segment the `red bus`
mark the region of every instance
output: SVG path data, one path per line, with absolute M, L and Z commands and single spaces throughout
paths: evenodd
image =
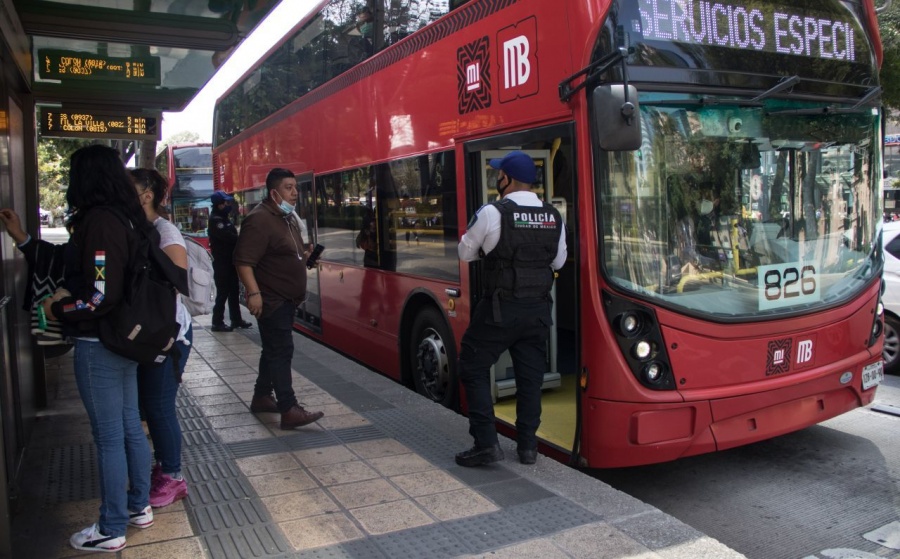
M 156 168 L 168 180 L 169 190 L 165 203 L 170 219 L 185 236 L 190 236 L 208 248 L 207 226 L 211 208 L 210 196 L 213 192 L 212 159 L 212 145 L 208 143 L 181 143 L 165 145 L 156 157 Z
M 872 402 L 882 371 L 881 130 L 878 77 L 881 52 L 873 3 L 826 0 L 802 6 L 785 0 L 704 1 L 686 0 L 474 0 L 463 2 L 357 3 L 367 14 L 334 0 L 321 3 L 217 102 L 214 123 L 215 180 L 247 209 L 265 197 L 264 176 L 275 165 L 295 171 L 302 194 L 297 209 L 314 239 L 326 247 L 320 266 L 309 274 L 310 299 L 298 312 L 295 328 L 444 404 L 465 411 L 457 378 L 458 345 L 481 289 L 481 265 L 458 260 L 457 243 L 475 209 L 497 198 L 496 176 L 486 161 L 517 148 L 532 155 L 540 171 L 534 190 L 561 210 L 568 230 L 569 259 L 554 285 L 554 331 L 548 344 L 540 436 L 544 451 L 569 454 L 573 465 L 615 467 L 661 462 L 746 444 L 798 430 Z M 502 356 L 493 371 L 498 423 L 514 430 L 515 384 L 508 356 Z

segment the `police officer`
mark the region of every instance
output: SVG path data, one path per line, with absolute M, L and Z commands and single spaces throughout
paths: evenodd
M 552 323 L 550 290 L 557 270 L 564 264 L 567 254 L 564 225 L 558 211 L 538 198 L 530 189 L 536 178 L 536 169 L 531 157 L 520 151 L 511 151 L 501 159 L 490 159 L 490 166 L 498 170 L 497 190 L 502 200 L 481 207 L 472 218 L 458 246 L 459 257 L 467 262 L 483 258 L 485 288 L 481 299 L 473 311 L 470 324 L 461 341 L 460 376 L 467 396 L 470 432 L 474 439 L 474 447 L 455 455 L 456 464 L 468 467 L 483 465 L 504 459 L 503 452 L 498 443 L 492 399 L 490 369 L 505 350 L 510 350 L 516 378 L 517 452 L 521 464 L 535 464 L 537 452 L 536 431 L 540 423 L 541 405 L 541 389 L 546 368 L 546 344 Z
M 234 198 L 222 191 L 215 191 L 211 197 L 213 207 L 208 225 L 208 236 L 213 259 L 214 277 L 217 293 L 212 315 L 212 332 L 228 332 L 236 328 L 250 328 L 253 324 L 242 319 L 239 298 L 239 285 L 237 273 L 233 261 L 233 254 L 238 238 L 238 231 L 230 219 Z M 230 327 L 224 323 L 224 312 L 227 300 L 231 322 Z

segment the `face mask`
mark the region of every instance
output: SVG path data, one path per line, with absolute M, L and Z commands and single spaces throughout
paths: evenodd
M 294 211 L 294 206 L 289 203 L 283 199 L 279 193 L 278 197 L 282 198 L 281 202 L 277 205 L 284 215 L 288 215 Z M 276 194 L 278 192 L 273 190 Z
M 713 208 L 713 202 L 709 200 L 702 200 L 700 207 L 700 215 L 706 215 L 712 212 Z
M 505 187 L 501 186 L 502 180 L 502 178 L 498 178 L 497 181 L 496 188 L 501 198 L 503 197 L 505 190 L 509 187 L 510 183 L 508 181 Z
M 369 23 L 364 23 L 359 27 L 360 33 L 364 36 L 369 36 L 372 30 L 373 24 Z

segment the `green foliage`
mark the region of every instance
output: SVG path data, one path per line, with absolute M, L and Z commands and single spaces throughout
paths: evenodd
M 198 132 L 184 130 L 176 133 L 167 138 L 162 142 L 157 144 L 157 151 L 161 150 L 166 145 L 189 143 L 200 143 L 200 136 Z
M 37 148 L 38 170 L 38 180 L 40 207 L 53 212 L 54 218 L 60 218 L 66 206 L 65 193 L 68 184 L 69 160 L 74 151 L 93 142 L 89 140 L 50 138 L 40 138 Z
M 884 52 L 884 58 L 880 74 L 880 79 L 883 90 L 882 100 L 885 107 L 891 110 L 895 119 L 898 119 L 898 111 L 900 111 L 900 1 L 895 0 L 888 9 L 880 13 L 878 17 Z

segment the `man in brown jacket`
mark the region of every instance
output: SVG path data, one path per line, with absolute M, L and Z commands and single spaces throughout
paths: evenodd
M 248 309 L 256 318 L 262 344 L 258 375 L 250 408 L 253 413 L 281 413 L 281 429 L 287 430 L 314 422 L 324 416 L 323 412 L 309 412 L 299 405 L 292 387 L 291 364 L 294 349 L 292 326 L 296 308 L 306 297 L 306 259 L 312 247 L 305 243 L 299 219 L 293 211 L 298 198 L 297 182 L 293 173 L 287 169 L 275 168 L 268 173 L 266 180 L 267 198 L 247 215 L 243 221 L 234 254 L 234 260 L 238 275 L 245 288 Z

